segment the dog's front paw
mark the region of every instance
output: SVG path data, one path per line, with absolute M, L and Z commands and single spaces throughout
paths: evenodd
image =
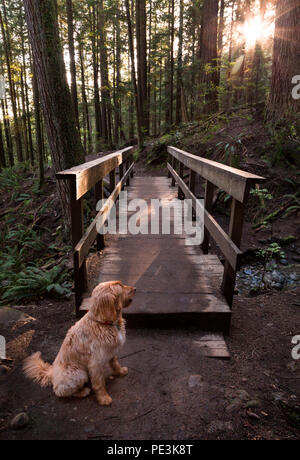
M 97 396 L 98 403 L 102 406 L 110 406 L 112 403 L 112 398 L 108 395 L 100 395 L 102 396 Z
M 127 376 L 128 374 L 128 368 L 126 367 L 122 367 L 119 372 L 118 375 L 118 376 L 123 377 Z

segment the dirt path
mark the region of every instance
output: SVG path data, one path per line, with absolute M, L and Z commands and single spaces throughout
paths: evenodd
M 4 377 L 1 386 L 0 407 L 1 439 L 87 439 L 91 438 L 108 439 L 258 439 L 296 439 L 300 433 L 291 425 L 292 417 L 286 418 L 285 404 L 292 406 L 296 415 L 296 407 L 299 402 L 299 363 L 291 359 L 291 338 L 298 332 L 297 327 L 299 291 L 262 296 L 258 299 L 240 299 L 235 304 L 232 334 L 228 342 L 232 357 L 231 361 L 213 360 L 201 357 L 193 344 L 199 336 L 198 330 L 166 331 L 128 330 L 128 340 L 121 354 L 123 363 L 129 366 L 130 373 L 127 378 L 110 382 L 108 387 L 114 403 L 111 408 L 99 408 L 93 395 L 86 400 L 57 400 L 50 389 L 43 390 L 23 377 L 21 370 L 21 359 L 27 354 L 40 349 L 45 359 L 52 362 L 68 328 L 73 322 L 72 303 L 44 303 L 24 309 L 37 320 L 19 327 L 12 331 L 10 327 L 0 329 L 10 342 L 8 354 L 15 358 L 15 366 L 9 375 Z M 24 411 L 29 415 L 29 425 L 21 431 L 13 431 L 7 425 L 14 416 Z M 19 344 L 10 341 L 19 336 Z

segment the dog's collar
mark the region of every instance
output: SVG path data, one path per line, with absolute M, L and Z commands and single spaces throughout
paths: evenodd
M 115 322 L 103 322 L 98 320 L 91 316 L 89 316 L 89 319 L 95 322 L 104 326 L 116 327 L 119 331 L 120 329 L 120 327 L 118 323 L 119 319 Z

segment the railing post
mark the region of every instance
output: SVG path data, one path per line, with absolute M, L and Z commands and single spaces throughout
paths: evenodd
M 171 163 L 171 164 L 174 170 L 176 169 L 176 161 L 173 155 L 172 154 Z M 172 174 L 172 187 L 175 187 L 176 183 L 174 178 Z
M 132 153 L 130 156 L 129 168 L 134 162 L 134 158 Z M 134 169 L 132 169 L 130 176 L 131 174 L 131 178 L 134 178 Z
M 127 159 L 126 162 L 126 172 L 130 167 L 130 159 Z M 129 187 L 130 185 L 130 175 L 128 175 L 126 182 L 126 186 Z
M 103 203 L 104 197 L 104 191 L 103 184 L 103 180 L 100 180 L 95 186 L 95 196 L 96 206 L 99 201 L 102 201 Z M 98 233 L 97 238 L 97 251 L 99 251 L 103 250 L 105 246 L 105 242 L 104 235 Z
M 184 179 L 184 164 L 181 162 L 179 162 L 179 175 L 181 179 Z M 178 198 L 179 200 L 183 200 L 184 198 L 184 194 L 179 186 L 178 193 Z
M 172 164 L 171 161 L 172 163 L 172 158 L 171 154 L 168 153 L 167 158 L 167 163 Z M 168 178 L 170 179 L 172 176 L 171 172 L 168 170 Z
M 196 172 L 191 169 L 190 168 L 189 186 L 191 192 L 195 195 L 196 179 Z M 195 222 L 196 218 L 196 212 L 194 208 L 193 207 L 192 213 L 193 219 Z
M 110 172 L 110 192 L 112 193 L 114 190 L 116 186 L 116 171 L 114 168 L 114 170 Z
M 229 235 L 232 241 L 240 248 L 241 244 L 242 235 L 244 218 L 245 212 L 245 205 L 233 198 L 232 200 L 231 217 L 230 222 Z M 226 260 L 224 271 L 223 281 L 222 286 L 222 290 L 225 297 L 230 307 L 232 307 L 234 295 L 235 286 L 236 278 L 236 273 L 228 262 Z
M 122 163 L 119 167 L 119 181 L 121 181 L 124 175 L 124 163 Z M 124 183 L 122 186 L 122 190 L 124 190 Z
M 210 181 L 206 181 L 205 200 L 205 208 L 211 215 L 213 204 L 213 199 L 215 187 Z M 202 249 L 205 256 L 209 253 L 210 235 L 208 231 L 204 225 L 204 238 L 202 246 Z
M 75 252 L 75 248 L 82 237 L 84 232 L 83 204 L 83 199 L 75 200 L 71 193 L 70 207 L 71 205 L 71 222 L 72 240 L 74 255 L 74 278 L 75 292 L 76 314 L 77 318 L 79 315 L 79 310 L 83 299 L 83 295 L 87 288 L 87 284 L 86 263 L 84 262 L 80 268 Z

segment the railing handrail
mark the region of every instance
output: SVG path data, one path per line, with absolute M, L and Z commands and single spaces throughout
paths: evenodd
M 105 246 L 104 236 L 96 231 L 103 226 L 108 217 L 112 207 L 112 203 L 116 202 L 124 186 L 130 184 L 130 178 L 133 177 L 134 170 L 133 147 L 128 147 L 100 158 L 61 172 L 56 174 L 57 179 L 62 180 L 68 180 L 70 187 L 70 205 L 71 225 L 74 262 L 74 279 L 76 306 L 77 317 L 80 315 L 80 307 L 87 288 L 86 258 L 93 244 L 97 239 L 97 251 L 103 250 Z M 95 219 L 91 222 L 86 231 L 84 229 L 83 196 L 94 188 L 94 196 L 95 202 L 104 201 L 104 188 L 103 186 L 104 178 L 109 175 L 109 186 L 111 195 L 97 215 Z M 117 167 L 119 174 L 119 181 L 116 185 L 116 173 Z
M 167 150 L 172 159 L 168 164 L 169 177 L 172 177 L 172 185 L 178 184 L 179 190 L 179 198 L 187 197 L 192 200 L 192 205 L 196 212 L 198 199 L 195 194 L 196 174 L 206 179 L 205 203 L 204 216 L 204 241 L 202 245 L 203 253 L 208 255 L 210 236 L 214 239 L 222 252 L 226 260 L 222 286 L 222 291 L 229 305 L 232 306 L 236 277 L 236 273 L 240 265 L 242 253 L 240 249 L 241 245 L 242 234 L 246 203 L 249 196 L 251 186 L 266 180 L 262 177 L 234 168 L 194 155 L 173 147 L 169 146 Z M 221 189 L 227 192 L 232 198 L 230 223 L 228 234 L 224 231 L 212 215 L 213 201 L 215 188 Z M 188 168 L 190 172 L 189 179 L 189 187 L 184 180 L 185 178 L 184 167 Z M 176 162 L 179 162 L 179 173 L 176 171 L 177 167 Z
M 247 197 L 247 194 L 251 185 L 266 181 L 263 177 L 252 174 L 245 171 L 221 164 L 217 162 L 200 157 L 171 146 L 168 146 L 168 153 L 187 167 L 195 172 L 219 188 L 224 190 L 234 198 L 243 203 Z
M 111 172 L 127 160 L 133 149 L 133 146 L 128 147 L 98 159 L 85 163 L 64 171 L 60 172 L 56 174 L 57 179 L 64 180 L 69 180 L 71 184 L 72 191 L 71 191 L 73 199 L 78 200 L 94 187 L 95 185 Z

